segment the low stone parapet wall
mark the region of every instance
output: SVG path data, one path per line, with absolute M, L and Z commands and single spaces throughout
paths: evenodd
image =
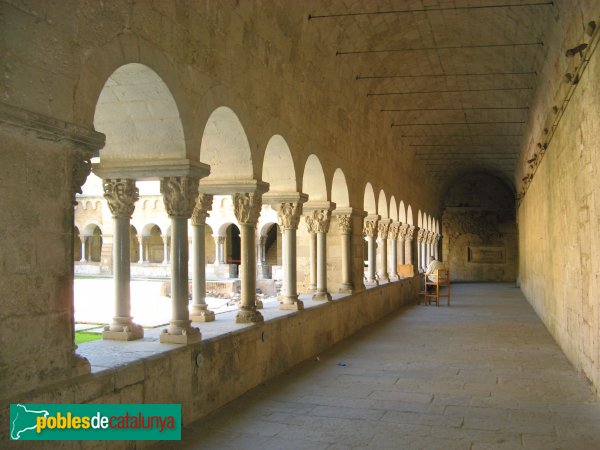
M 155 354 L 105 370 L 92 366 L 94 372 L 4 401 L 5 406 L 11 403 L 181 403 L 184 425 L 197 420 L 264 382 L 286 371 L 299 363 L 317 355 L 338 342 L 406 305 L 416 302 L 419 279 L 415 277 L 374 287 L 333 301 L 312 306 L 302 311 L 283 312 L 259 325 L 254 325 L 206 339 L 197 344 L 185 346 L 181 345 L 161 344 L 156 341 L 143 343 L 155 349 Z M 43 448 L 80 449 L 95 448 L 92 442 L 62 442 L 55 445 L 50 442 L 29 442 L 29 448 Z M 0 411 L 0 438 L 6 443 L 9 426 L 8 407 Z M 154 443 L 141 442 L 116 443 L 116 448 L 147 448 Z M 119 343 L 124 349 L 139 345 L 140 341 Z

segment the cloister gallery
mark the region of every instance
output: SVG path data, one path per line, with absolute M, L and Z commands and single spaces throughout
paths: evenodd
M 1 274 L 0 431 L 3 441 L 8 441 L 10 403 L 181 403 L 184 426 L 194 423 L 254 388 L 309 361 L 369 326 L 369 333 L 383 332 L 388 322 L 417 310 L 445 320 L 423 331 L 419 346 L 446 320 L 457 320 L 456 333 L 469 329 L 471 308 L 468 282 L 503 283 L 536 314 L 570 363 L 570 377 L 590 385 L 592 398 L 600 386 L 600 177 L 598 172 L 600 151 L 600 62 L 596 51 L 600 33 L 600 2 L 583 0 L 387 0 L 368 2 L 334 1 L 43 1 L 7 0 L 0 2 L 2 85 L 0 104 Z M 78 276 L 110 278 L 115 292 L 101 301 L 114 305 L 114 314 L 98 341 L 75 345 L 74 278 Z M 136 320 L 140 306 L 132 307 L 131 278 L 169 280 L 171 312 L 158 328 L 144 328 Z M 443 260 L 459 290 L 451 309 L 416 307 L 429 256 Z M 215 314 L 206 303 L 207 280 L 239 280 L 239 306 L 234 314 Z M 56 444 L 56 448 L 149 448 L 152 442 L 77 442 Z M 260 280 L 278 281 L 277 302 L 263 305 L 256 295 Z M 484 326 L 461 362 L 490 352 Z M 477 430 L 470 434 L 466 413 L 451 429 L 466 434 L 465 448 L 475 448 Z M 472 314 L 473 322 L 492 314 L 499 328 L 507 303 Z M 448 395 L 445 384 L 425 400 L 434 406 Z M 525 448 L 555 448 L 527 446 L 523 430 L 505 439 Z M 401 353 L 404 343 L 400 340 L 378 348 Z M 554 368 L 541 364 L 526 376 L 551 373 Z M 404 442 L 405 448 L 437 448 L 431 444 Z M 442 418 L 456 404 L 446 402 L 436 414 Z M 373 346 L 373 365 L 387 369 Z M 416 351 L 413 368 L 427 354 Z M 374 439 L 363 447 L 386 448 Z M 528 326 L 519 318 L 505 326 Z M 452 376 L 464 373 L 448 362 Z M 335 447 L 342 433 L 326 442 Z M 485 295 L 473 303 L 485 307 Z M 559 436 L 558 425 L 547 432 Z

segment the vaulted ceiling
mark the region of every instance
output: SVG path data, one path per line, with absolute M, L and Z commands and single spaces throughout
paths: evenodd
M 309 12 L 309 23 L 320 31 L 331 30 L 331 40 L 323 44 L 331 49 L 331 56 L 353 74 L 348 88 L 354 91 L 358 101 L 366 101 L 400 142 L 402 151 L 413 153 L 436 179 L 447 182 L 466 172 L 484 171 L 496 174 L 514 188 L 514 174 L 541 65 L 547 51 L 544 43 L 548 28 L 554 21 L 555 5 L 549 0 L 397 0 L 393 1 L 363 1 L 331 2 L 325 7 L 321 4 Z

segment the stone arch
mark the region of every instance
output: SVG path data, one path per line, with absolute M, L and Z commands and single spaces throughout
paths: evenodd
M 100 262 L 101 258 L 101 252 L 103 241 L 103 233 L 101 228 L 99 224 L 93 223 L 88 223 L 85 227 L 83 233 L 85 237 L 85 241 L 86 261 L 95 262 Z
M 401 199 L 399 206 L 399 220 L 402 224 L 406 224 L 407 223 L 406 212 L 405 206 L 403 201 Z
M 393 194 L 390 199 L 389 208 L 389 217 L 394 221 L 398 221 L 399 219 L 398 211 L 395 197 Z
M 406 218 L 406 223 L 409 225 L 413 226 L 414 224 L 414 219 L 411 205 L 408 205 L 407 209 Z
M 150 236 L 153 228 L 155 227 L 157 228 L 160 235 L 162 235 L 162 231 L 159 225 L 158 225 L 154 223 L 149 223 L 145 225 L 144 225 L 142 229 L 142 235 L 145 236 Z
M 417 217 L 417 225 L 420 229 L 421 228 L 423 227 L 423 223 L 421 210 L 418 210 Z
M 222 106 L 215 109 L 211 114 L 208 119 L 203 132 L 200 150 L 200 161 L 210 165 L 210 175 L 202 180 L 245 180 L 252 179 L 254 173 L 250 145 L 245 131 L 238 117 L 233 110 L 226 106 Z
M 130 224 L 130 262 L 137 263 L 140 259 L 140 250 L 138 238 L 138 231 L 134 224 Z
M 383 189 L 381 189 L 379 193 L 378 199 L 377 212 L 381 217 L 382 218 L 387 218 L 389 217 L 388 206 L 387 202 L 386 195 Z
M 340 168 L 337 168 L 334 173 L 332 183 L 331 197 L 337 208 L 350 206 L 348 188 L 345 176 L 343 172 Z
M 363 209 L 370 215 L 377 215 L 377 210 L 376 203 L 373 188 L 370 182 L 367 182 L 365 188 L 363 204 Z
M 104 234 L 102 226 L 99 222 L 92 221 L 87 223 L 86 224 L 83 228 L 83 235 L 86 236 L 93 236 L 94 234 L 95 228 L 99 229 L 101 234 Z
M 316 155 L 312 154 L 307 159 L 304 169 L 302 184 L 302 192 L 303 192 L 309 195 L 309 201 L 327 201 L 327 190 L 325 176 L 321 163 Z
M 269 141 L 266 148 L 263 161 L 262 174 L 262 180 L 269 183 L 269 191 L 281 193 L 297 192 L 298 188 L 297 183 L 296 172 L 291 152 L 287 143 L 283 137 L 279 135 L 273 135 Z
M 74 261 L 80 261 L 82 258 L 82 252 L 81 237 L 79 228 L 76 226 L 74 226 L 73 233 L 73 253 Z
M 117 68 L 106 80 L 98 98 L 94 115 L 94 128 L 106 135 L 106 146 L 100 151 L 101 161 L 148 160 L 182 159 L 186 157 L 186 146 L 182 122 L 177 105 L 170 90 L 160 76 L 149 67 L 138 63 L 130 63 Z

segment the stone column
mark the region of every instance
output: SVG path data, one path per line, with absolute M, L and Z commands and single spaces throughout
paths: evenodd
M 168 264 L 169 260 L 168 247 L 168 237 L 165 233 L 164 235 L 161 235 L 161 236 L 163 240 L 163 264 Z
M 268 268 L 266 262 L 266 246 L 267 236 L 260 236 L 260 234 L 257 238 L 257 279 L 269 279 L 268 272 Z
M 285 202 L 278 206 L 278 212 L 279 224 L 283 231 L 283 244 L 282 248 L 283 260 L 282 262 L 284 279 L 283 280 L 283 289 L 279 309 L 286 310 L 302 310 L 304 307 L 303 302 L 298 299 L 297 286 L 296 243 L 296 233 L 299 223 L 302 210 L 302 202 Z
M 85 251 L 86 253 L 86 237 L 82 235 L 80 235 L 81 247 L 81 253 L 80 262 L 86 262 Z
M 225 264 L 225 250 L 226 236 L 216 236 L 214 237 L 215 241 L 215 249 L 216 255 L 215 260 L 215 264 Z
M 405 242 L 408 229 L 408 225 L 404 224 L 399 227 L 398 243 L 399 242 L 398 248 L 399 260 L 399 264 L 403 265 L 407 264 L 406 259 L 406 249 Z
M 390 225 L 388 235 L 388 239 L 390 243 L 390 262 L 389 275 L 391 280 L 398 280 L 399 276 L 397 271 L 397 267 L 398 263 L 397 258 L 398 254 L 397 241 L 400 229 L 400 222 L 395 222 Z
M 388 261 L 387 242 L 389 229 L 391 221 L 390 219 L 381 219 L 378 224 L 378 238 L 380 250 L 380 265 L 378 274 L 380 283 L 385 282 L 389 282 L 388 265 Z
M 368 286 L 377 285 L 378 283 L 376 276 L 376 250 L 375 239 L 377 235 L 377 224 L 378 220 L 377 216 L 367 216 L 364 222 L 364 234 L 367 238 L 368 246 L 368 267 L 366 280 L 365 284 Z
M 310 274 L 308 289 L 312 293 L 316 292 L 317 286 L 317 236 L 316 229 L 313 222 L 309 221 L 309 217 L 307 215 L 305 218 L 307 225 L 310 240 L 309 245 L 309 276 Z
M 351 293 L 354 289 L 352 273 L 352 252 L 351 254 L 352 247 L 351 243 L 352 225 L 352 215 L 349 214 L 337 215 L 339 229 L 341 237 L 342 259 L 342 281 L 340 289 L 340 292 L 345 293 Z
M 241 289 L 241 296 L 240 309 L 236 317 L 236 323 L 259 323 L 264 321 L 263 317 L 257 309 L 256 294 L 256 264 L 255 245 L 256 225 L 260 214 L 261 206 L 261 193 L 234 193 L 233 197 L 234 209 L 235 215 L 240 226 L 241 248 L 241 262 L 240 267 Z
M 330 222 L 331 211 L 328 209 L 316 209 L 311 211 L 311 215 L 306 216 L 306 220 L 309 224 L 309 228 L 315 229 L 317 238 L 317 257 L 316 266 L 317 270 L 316 289 L 312 299 L 316 301 L 332 301 L 332 298 L 327 289 L 327 277 L 326 238 Z
M 417 271 L 421 271 L 422 267 L 422 253 L 423 255 L 422 249 L 423 229 L 419 228 L 417 231 L 417 258 L 416 267 Z
M 434 241 L 434 255 L 436 260 L 439 260 L 439 242 L 441 235 L 436 233 Z
M 141 234 L 138 236 L 139 252 L 139 258 L 138 263 L 141 264 L 144 262 L 143 249 L 143 237 Z
M 172 316 L 169 327 L 160 334 L 160 343 L 178 343 L 189 344 L 199 342 L 201 338 L 200 329 L 191 326 L 188 308 L 189 302 L 188 267 L 188 220 L 192 215 L 195 201 L 198 196 L 198 177 L 179 176 L 161 178 L 160 188 L 166 210 L 171 220 L 171 286 Z
M 215 320 L 215 313 L 209 310 L 205 300 L 206 296 L 206 274 L 205 251 L 205 230 L 206 218 L 212 207 L 213 196 L 208 194 L 199 194 L 196 200 L 194 209 L 192 215 L 192 239 L 193 249 L 192 256 L 193 260 L 192 269 L 192 303 L 190 309 L 190 319 L 195 322 L 210 322 Z
M 413 260 L 413 243 L 415 228 L 413 225 L 407 225 L 406 231 L 405 244 L 405 263 L 413 265 L 413 268 L 416 268 L 415 264 Z
M 143 328 L 139 325 L 133 323 L 131 315 L 130 286 L 130 220 L 135 207 L 135 203 L 139 198 L 139 193 L 134 180 L 126 179 L 104 179 L 103 183 L 104 195 L 112 214 L 114 227 L 113 238 L 113 260 L 115 303 L 115 314 L 110 325 L 105 327 L 103 333 L 103 339 L 120 340 L 133 340 L 142 338 L 144 334 Z

